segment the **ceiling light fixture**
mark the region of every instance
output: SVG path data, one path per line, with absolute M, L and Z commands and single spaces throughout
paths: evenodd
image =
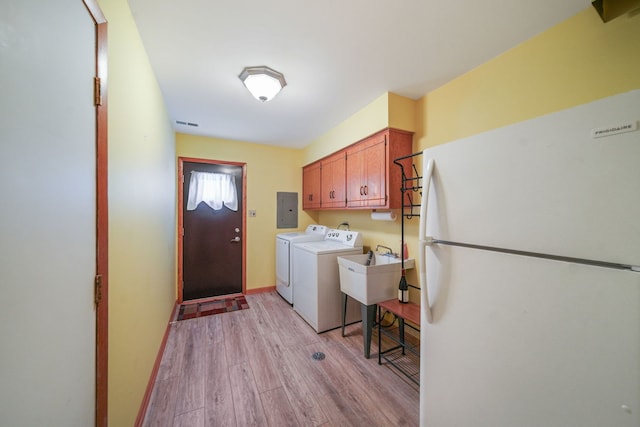
M 268 101 L 275 97 L 286 84 L 283 74 L 269 67 L 263 66 L 245 67 L 239 76 L 244 85 L 257 100 L 264 102 Z

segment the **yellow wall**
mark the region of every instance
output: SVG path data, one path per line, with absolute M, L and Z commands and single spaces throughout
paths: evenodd
M 308 164 L 332 153 L 388 126 L 389 115 L 388 110 L 388 94 L 385 93 L 346 120 L 327 132 L 307 146 L 304 150 L 303 164 Z
M 246 163 L 246 210 L 256 210 L 256 217 L 247 217 L 246 244 L 247 267 L 246 276 L 247 290 L 275 286 L 275 234 L 292 230 L 278 229 L 276 222 L 276 192 L 302 192 L 301 170 L 302 154 L 301 150 L 236 141 L 217 139 L 177 133 L 176 142 L 177 156 Z M 306 225 L 317 222 L 317 214 L 313 212 L 305 212 L 301 210 L 302 202 L 299 198 L 299 209 L 298 228 L 303 229 Z
M 362 109 L 342 122 L 334 128 L 328 131 L 305 148 L 303 161 L 305 165 L 335 152 L 368 136 L 385 128 L 389 127 L 414 132 L 416 128 L 415 101 L 393 93 L 387 92 L 380 96 Z
M 388 92 L 388 127 L 412 132 L 416 132 L 416 118 L 416 101 L 393 93 Z
M 585 11 L 436 90 L 414 103 L 386 93 L 301 151 L 234 141 L 178 135 L 176 149 L 178 155 L 247 163 L 247 208 L 257 210 L 257 218 L 247 218 L 247 287 L 251 289 L 275 285 L 273 238 L 277 232 L 275 217 L 277 191 L 301 191 L 301 166 L 331 153 L 387 126 L 416 130 L 413 151 L 640 87 L 640 16 L 623 16 L 604 25 L 590 6 Z M 109 21 L 110 89 L 110 260 L 111 264 L 109 416 L 111 425 L 132 425 L 175 297 L 175 155 L 173 151 L 173 136 L 159 92 L 125 0 L 100 0 L 101 5 Z M 300 212 L 300 227 L 315 221 L 333 227 L 347 220 L 352 229 L 363 230 L 366 246 L 383 244 L 399 250 L 400 222 L 372 222 L 367 211 Z M 407 236 L 417 235 L 417 220 L 407 224 Z M 416 240 L 409 237 L 410 256 L 415 256 Z M 411 273 L 408 281 L 416 283 Z
M 134 424 L 175 300 L 175 202 L 175 139 L 162 97 L 126 0 L 101 0 L 100 5 L 108 21 L 109 101 L 109 287 L 109 387 L 108 417 L 110 426 L 129 426 Z
M 388 127 L 410 131 L 415 131 L 417 127 L 415 110 L 416 101 L 396 94 L 387 92 L 328 132 L 305 148 L 304 164 L 308 164 L 374 133 Z M 354 211 L 341 210 L 337 211 L 316 211 L 319 223 L 335 229 L 341 222 L 348 222 L 351 229 L 363 232 L 363 238 L 364 250 L 374 249 L 379 244 L 390 247 L 396 252 L 400 252 L 401 238 L 401 225 L 399 219 L 394 222 L 378 221 L 371 220 L 371 210 L 360 210 Z M 408 279 L 415 281 L 414 272 L 409 272 Z M 395 212 L 399 215 L 399 210 Z
M 405 126 L 414 128 L 414 153 L 425 148 L 592 101 L 604 97 L 640 88 L 640 42 L 640 14 L 626 15 L 604 24 L 591 6 L 584 11 L 426 95 L 415 103 L 415 116 L 412 105 L 405 113 L 393 114 L 398 108 L 396 103 L 388 102 L 395 94 L 384 95 L 306 148 L 305 160 L 311 161 L 320 156 L 318 146 L 331 147 L 323 156 L 358 140 L 353 136 L 370 134 L 371 128 L 362 124 L 368 120 L 380 128 L 378 116 L 366 114 L 383 104 L 394 106 L 389 115 L 389 126 Z M 365 246 L 386 245 L 399 252 L 400 224 L 370 221 L 369 211 L 319 211 L 319 223 L 334 226 L 348 220 L 352 229 L 363 231 Z M 405 234 L 411 258 L 417 254 L 417 218 L 406 222 Z M 416 284 L 415 272 L 408 272 L 409 283 Z M 411 105 L 411 101 L 405 98 L 400 105 Z M 412 300 L 418 296 L 412 293 Z
M 442 143 L 575 106 L 640 87 L 640 14 L 624 15 L 605 24 L 591 6 L 584 11 L 560 24 L 430 93 L 418 102 L 421 126 L 420 133 L 416 135 L 417 149 Z

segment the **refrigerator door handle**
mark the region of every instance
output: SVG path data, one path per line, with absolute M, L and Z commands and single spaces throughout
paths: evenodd
M 427 323 L 432 323 L 433 319 L 429 299 L 426 272 L 426 247 L 433 239 L 426 237 L 426 224 L 428 209 L 428 199 L 432 176 L 434 167 L 434 163 L 433 159 L 424 160 L 428 161 L 424 169 L 423 180 L 423 188 L 420 209 L 419 238 L 419 279 L 421 291 L 421 310 Z

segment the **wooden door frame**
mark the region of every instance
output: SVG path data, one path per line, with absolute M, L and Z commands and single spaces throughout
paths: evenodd
M 95 24 L 96 36 L 95 65 L 95 73 L 96 79 L 94 83 L 96 116 L 96 136 L 95 140 L 96 154 L 96 268 L 95 299 L 96 321 L 95 387 L 95 425 L 101 427 L 107 427 L 108 407 L 108 279 L 108 165 L 107 161 L 108 147 L 108 135 L 107 70 L 107 21 L 96 0 L 82 0 Z
M 242 168 L 242 231 L 241 235 L 242 249 L 242 264 L 241 268 L 242 284 L 242 293 L 246 294 L 246 163 L 207 159 L 186 157 L 178 157 L 178 172 L 177 181 L 178 195 L 177 212 L 178 220 L 177 231 L 178 251 L 177 269 L 178 273 L 177 278 L 177 303 L 183 303 L 183 249 L 184 227 L 183 209 L 184 203 L 184 162 L 237 166 Z

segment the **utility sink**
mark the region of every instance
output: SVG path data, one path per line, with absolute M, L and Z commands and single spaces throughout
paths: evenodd
M 390 299 L 397 298 L 398 286 L 401 276 L 401 259 L 381 254 L 376 254 L 370 265 L 366 267 L 367 254 L 358 255 L 340 256 L 338 258 L 341 291 L 365 305 L 372 305 Z M 415 267 L 415 260 L 410 258 L 404 260 L 404 269 L 410 269 Z

